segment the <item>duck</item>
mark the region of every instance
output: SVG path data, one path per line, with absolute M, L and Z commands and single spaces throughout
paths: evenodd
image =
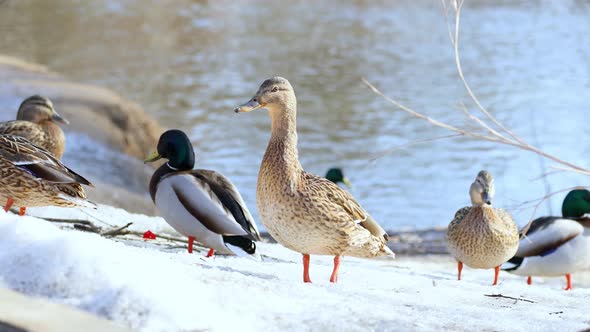
M 461 280 L 461 275 L 464 264 L 472 268 L 481 269 L 489 269 L 494 268 L 494 278 L 493 285 L 497 285 L 501 265 L 510 259 L 517 251 L 519 243 L 519 235 L 517 226 L 509 213 L 503 209 L 492 207 L 492 201 L 495 194 L 494 179 L 488 171 L 482 170 L 477 175 L 469 190 L 472 206 L 464 207 L 458 210 L 449 225 L 446 235 L 447 246 L 452 256 L 457 260 L 458 274 L 458 280 Z
M 63 164 L 53 155 L 48 151 L 34 144 L 22 137 L 14 135 L 0 135 L 0 200 L 6 202 L 4 209 L 7 213 L 13 204 L 20 207 L 19 215 L 24 215 L 27 207 L 49 206 L 72 207 L 87 207 L 96 208 L 95 204 L 87 200 L 87 196 L 82 185 L 94 187 L 89 181 Z
M 65 136 L 63 130 L 55 123 L 68 124 L 70 123 L 55 111 L 53 104 L 48 98 L 37 95 L 33 95 L 25 99 L 19 107 L 17 114 L 16 120 L 0 123 L 0 134 L 22 136 L 32 143 L 48 151 L 57 158 L 61 159 L 65 150 Z
M 336 184 L 343 183 L 348 189 L 352 189 L 352 184 L 347 177 L 345 177 L 343 172 L 341 168 L 335 167 L 333 167 L 328 170 L 325 176 L 325 178 L 331 181 Z
M 549 277 L 565 276 L 566 280 L 565 290 L 573 290 L 571 274 L 576 272 L 590 270 L 590 218 L 585 216 L 590 212 L 590 191 L 583 189 L 574 189 L 567 194 L 562 204 L 562 217 L 554 216 L 545 216 L 533 220 L 526 236 L 521 232 L 521 238 L 519 248 L 515 255 L 502 268 L 506 271 L 518 275 L 527 277 L 527 284 L 532 285 L 532 276 Z
M 195 239 L 210 249 L 206 256 L 211 258 L 216 252 L 220 254 L 244 256 L 259 259 L 256 249 L 255 241 L 262 241 L 254 220 L 238 190 L 228 178 L 214 170 L 194 169 L 195 155 L 191 141 L 183 131 L 176 129 L 172 129 L 165 132 L 160 136 L 156 150 L 145 160 L 146 164 L 163 158 L 168 160 L 154 172 L 149 184 L 149 191 L 152 199 L 162 217 L 177 231 L 188 238 L 188 252 L 192 253 Z
M 332 274 L 329 282 L 337 283 L 341 256 L 349 256 L 371 258 L 380 256 L 395 257 L 394 253 L 387 247 L 388 235 L 383 229 L 361 206 L 350 194 L 326 178 L 306 172 L 302 167 L 298 158 L 296 120 L 297 104 L 294 89 L 287 79 L 280 77 L 273 77 L 264 81 L 256 93 L 249 101 L 233 110 L 237 113 L 250 112 L 259 109 L 266 109 L 270 115 L 271 123 L 271 136 L 259 170 L 257 184 L 257 207 L 261 221 L 272 237 L 280 244 L 303 255 L 303 282 L 311 283 L 309 272 L 310 255 L 327 255 L 334 256 Z

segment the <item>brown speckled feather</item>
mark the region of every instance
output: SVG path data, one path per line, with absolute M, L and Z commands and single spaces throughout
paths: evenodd
M 446 237 L 450 252 L 456 259 L 471 267 L 484 269 L 496 267 L 502 264 L 512 257 L 516 252 L 519 240 L 517 227 L 509 214 L 504 209 L 496 209 L 488 205 L 480 206 L 464 207 L 457 211 L 454 218 L 449 225 Z
M 53 123 L 48 121 L 38 124 L 32 122 L 20 120 L 14 120 L 0 123 L 0 135 L 14 135 L 26 138 L 30 142 L 48 151 L 60 160 L 65 149 L 65 137 L 63 132 L 60 127 Z

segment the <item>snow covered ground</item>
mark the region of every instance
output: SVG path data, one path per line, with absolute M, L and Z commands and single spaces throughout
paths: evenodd
M 0 211 L 0 285 L 27 294 L 45 297 L 57 302 L 68 304 L 110 319 L 121 325 L 144 331 L 242 330 L 327 331 L 411 331 L 415 330 L 490 331 L 577 331 L 590 327 L 590 290 L 580 286 L 590 286 L 587 279 L 574 275 L 574 291 L 561 291 L 563 279 L 535 280 L 534 286 L 527 286 L 523 278 L 501 273 L 499 286 L 491 287 L 493 271 L 464 269 L 464 280 L 457 282 L 454 263 L 448 256 L 402 257 L 396 260 L 365 260 L 345 257 L 342 261 L 338 285 L 328 283 L 332 261 L 331 257 L 312 256 L 311 271 L 312 284 L 302 284 L 301 256 L 276 244 L 259 244 L 259 251 L 263 256 L 263 262 L 234 257 L 203 258 L 204 252 L 187 253 L 185 249 L 162 240 L 150 241 L 122 239 L 108 239 L 95 234 L 60 228 L 56 224 L 32 217 L 20 217 Z M 174 233 L 162 219 L 130 214 L 118 209 L 101 206 L 98 211 L 50 208 L 44 209 L 30 209 L 30 213 L 47 217 L 84 218 L 91 214 L 112 225 L 134 222 L 132 228 L 142 231 L 149 229 L 158 234 Z M 534 302 L 485 296 L 499 294 Z

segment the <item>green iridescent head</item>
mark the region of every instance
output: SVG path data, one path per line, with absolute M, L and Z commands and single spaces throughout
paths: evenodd
M 195 155 L 190 140 L 186 134 L 180 130 L 172 129 L 174 130 L 169 130 L 162 134 L 159 140 L 156 151 L 154 152 L 143 161 L 146 163 L 153 162 L 162 158 L 168 159 L 168 166 L 176 170 L 190 170 L 194 167 L 195 159 Z
M 581 217 L 585 214 L 590 213 L 590 191 L 583 189 L 577 189 L 569 192 L 565 198 L 563 202 L 562 209 L 562 216 L 564 217 L 577 218 Z
M 344 176 L 343 171 L 339 168 L 332 168 L 330 169 L 329 169 L 325 177 L 329 180 L 337 184 L 342 183 L 349 188 L 352 188 L 352 185 L 348 179 Z

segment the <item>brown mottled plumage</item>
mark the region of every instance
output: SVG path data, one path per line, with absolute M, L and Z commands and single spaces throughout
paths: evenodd
M 47 98 L 35 95 L 24 100 L 21 104 L 18 111 L 16 120 L 0 123 L 0 134 L 5 135 L 14 135 L 23 137 L 32 143 L 47 150 L 60 160 L 65 150 L 65 136 L 62 130 L 55 122 L 67 124 L 68 122 L 63 118 L 54 110 L 52 102 Z
M 461 269 L 463 263 L 473 268 L 485 269 L 496 268 L 495 285 L 497 280 L 498 267 L 513 257 L 518 248 L 519 237 L 517 227 L 509 213 L 502 209 L 492 208 L 491 203 L 494 193 L 493 179 L 490 173 L 486 171 L 481 171 L 469 190 L 473 206 L 469 207 L 464 207 L 457 211 L 454 218 L 449 225 L 446 237 L 449 250 L 459 263 L 459 280 L 461 275 Z
M 330 281 L 336 282 L 339 259 L 341 255 L 360 257 L 395 256 L 387 246 L 387 234 L 355 200 L 351 195 L 327 179 L 305 172 L 298 161 L 296 122 L 296 97 L 290 84 L 285 78 L 275 77 L 265 81 L 251 100 L 234 111 L 239 112 L 246 112 L 259 108 L 265 108 L 269 111 L 272 127 L 272 134 L 260 168 L 257 186 L 257 206 L 261 220 L 271 235 L 281 244 L 304 255 L 304 281 L 309 282 L 308 270 L 309 254 L 328 255 L 335 255 L 335 268 Z
M 8 210 L 13 203 L 21 208 L 22 215 L 25 207 L 46 206 L 52 205 L 65 207 L 84 206 L 95 206 L 86 200 L 86 195 L 80 184 L 92 186 L 90 182 L 68 168 L 48 152 L 21 137 L 12 135 L 0 135 L 0 200 L 8 203 L 4 210 Z

